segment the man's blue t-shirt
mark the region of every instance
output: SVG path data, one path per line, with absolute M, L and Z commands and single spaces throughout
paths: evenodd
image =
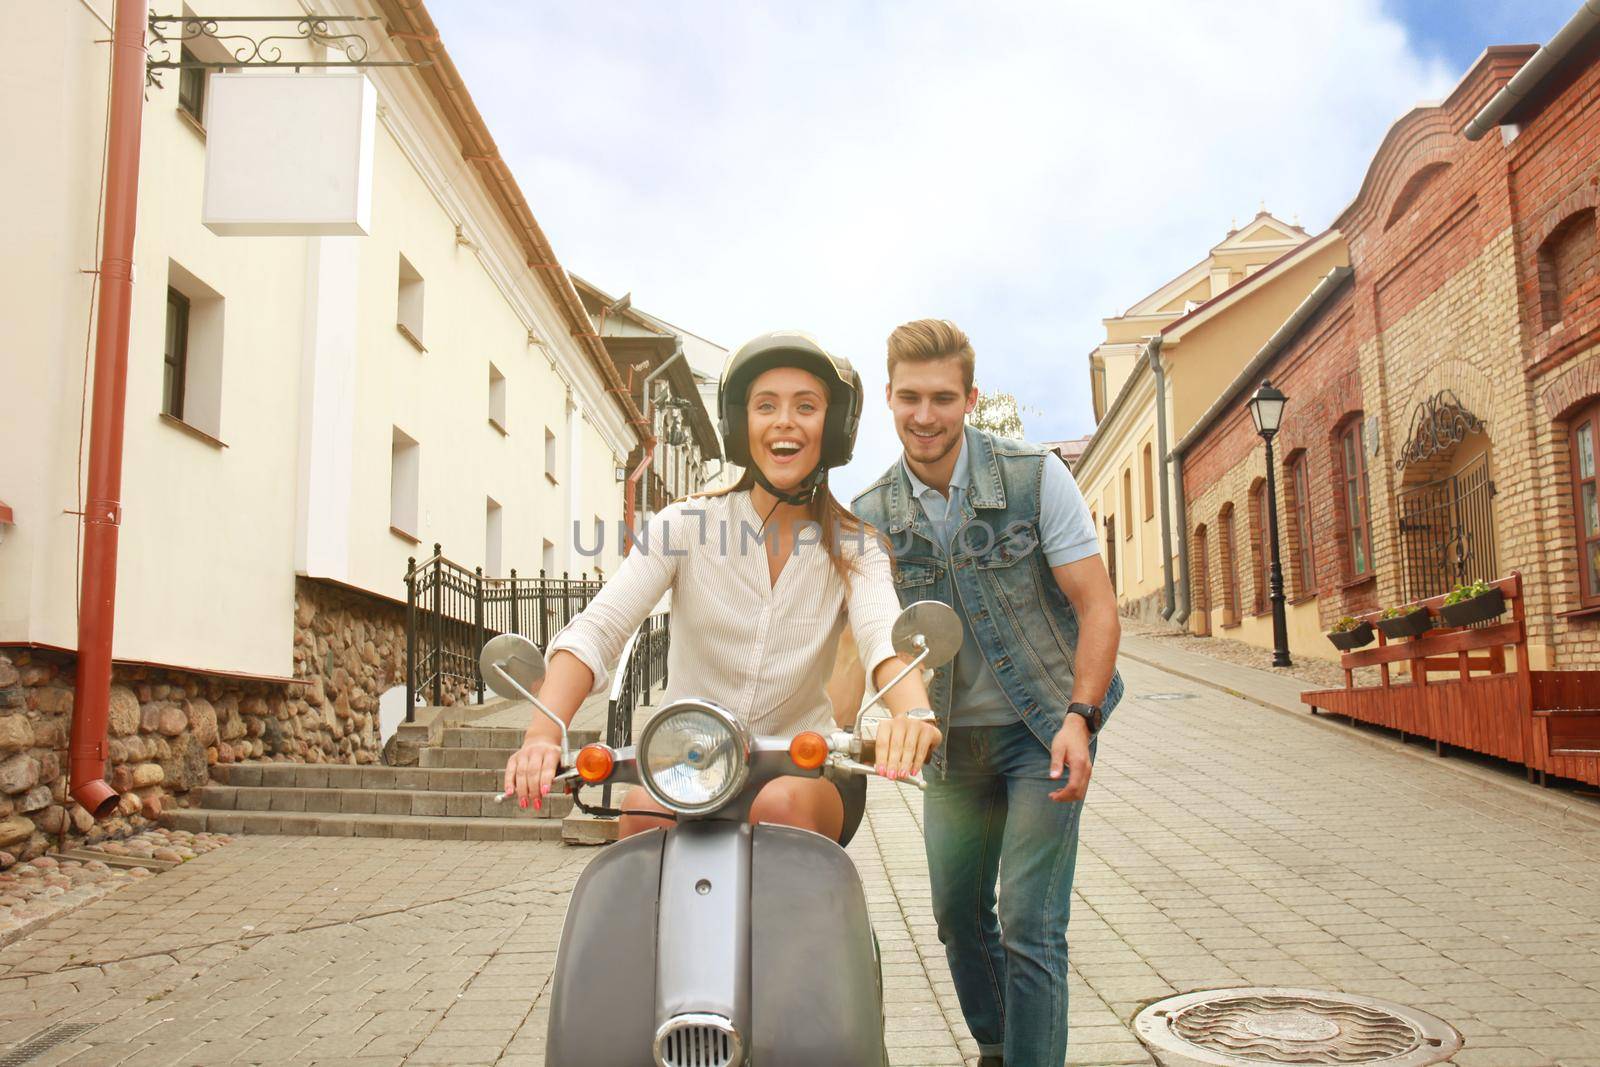
M 1054 567 L 1087 558 L 1100 550 L 1091 515 L 1070 470 L 1054 456 L 1046 456 L 1042 480 L 1040 523 L 1041 547 L 1049 566 Z M 979 649 L 959 597 L 954 605 L 962 619 L 965 639 L 955 661 L 951 705 L 953 726 L 982 726 L 1005 725 L 1020 719 Z M 960 523 L 962 497 L 969 491 L 970 463 L 963 434 L 958 458 L 952 474 L 948 497 L 923 483 L 901 458 L 915 498 L 930 523 L 934 535 L 948 560 L 950 540 Z

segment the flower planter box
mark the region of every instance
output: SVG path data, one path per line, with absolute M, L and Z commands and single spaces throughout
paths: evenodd
M 1453 604 L 1444 605 L 1440 609 L 1440 616 L 1443 623 L 1448 626 L 1455 627 L 1465 626 L 1495 618 L 1505 611 L 1505 594 L 1499 589 L 1492 589 L 1487 593 Z
M 1377 621 L 1376 625 L 1389 639 L 1412 638 L 1420 636 L 1432 629 L 1434 625 L 1429 609 L 1423 608 L 1412 612 Z
M 1374 640 L 1375 634 L 1372 624 L 1368 622 L 1364 622 L 1353 629 L 1338 633 L 1327 633 L 1329 640 L 1338 648 L 1344 651 L 1348 651 L 1365 646 Z

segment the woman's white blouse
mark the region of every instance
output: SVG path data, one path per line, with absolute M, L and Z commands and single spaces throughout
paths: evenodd
M 762 522 L 747 491 L 683 500 L 656 514 L 618 570 L 586 608 L 552 641 L 548 652 L 569 651 L 594 672 L 594 692 L 604 689 L 627 641 L 667 590 L 671 590 L 671 633 L 665 701 L 694 696 L 714 701 L 749 723 L 756 734 L 782 734 L 832 727 L 832 707 L 825 691 L 841 632 L 848 617 L 867 676 L 894 653 L 890 631 L 900 608 L 888 557 L 875 537 L 841 534 L 844 553 L 857 561 L 847 589 L 812 530 L 786 561 L 775 585 L 769 580 L 768 545 L 760 540 Z

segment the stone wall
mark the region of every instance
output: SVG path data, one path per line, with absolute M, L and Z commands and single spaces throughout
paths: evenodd
M 108 781 L 123 797 L 117 815 L 98 824 L 68 797 L 66 775 L 74 693 L 74 654 L 26 648 L 0 649 L 0 847 L 13 857 L 31 858 L 53 847 L 61 836 L 94 840 L 120 836 L 148 826 L 165 808 L 194 804 L 213 764 L 250 760 L 368 764 L 379 755 L 378 700 L 389 687 L 404 683 L 404 608 L 392 602 L 306 579 L 297 579 L 294 625 L 294 682 L 251 680 L 152 666 L 116 664 L 110 701 Z

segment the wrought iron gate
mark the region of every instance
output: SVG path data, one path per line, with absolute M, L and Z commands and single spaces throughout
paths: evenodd
M 1456 584 L 1497 577 L 1492 498 L 1496 491 L 1490 476 L 1487 451 L 1455 475 L 1402 491 L 1398 496 L 1399 524 L 1405 595 L 1409 601 L 1448 593 Z

